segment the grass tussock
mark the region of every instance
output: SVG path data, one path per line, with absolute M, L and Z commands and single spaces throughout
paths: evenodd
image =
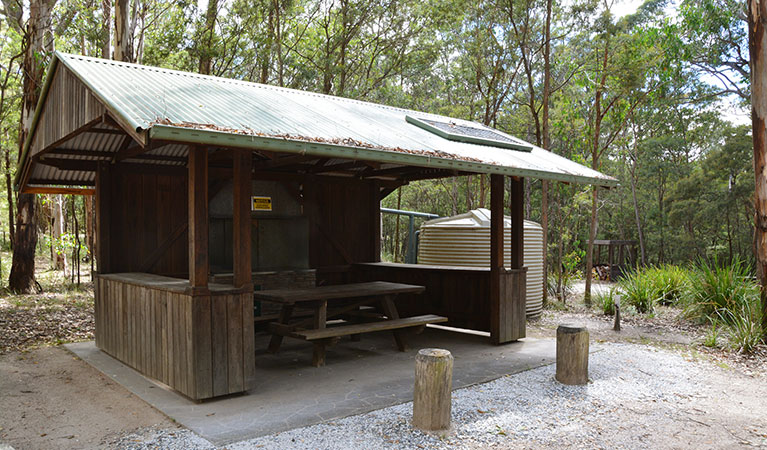
M 634 307 L 638 313 L 652 313 L 657 304 L 677 306 L 683 308 L 685 317 L 699 323 L 710 323 L 713 329 L 703 345 L 716 346 L 719 337 L 726 335 L 730 346 L 740 352 L 749 353 L 760 344 L 762 338 L 759 288 L 753 276 L 751 267 L 739 261 L 723 265 L 715 261 L 710 263 L 701 261 L 687 268 L 669 265 L 645 267 L 627 274 L 618 284 L 623 296 L 623 303 Z M 614 314 L 614 292 L 609 293 L 597 303 L 605 314 Z

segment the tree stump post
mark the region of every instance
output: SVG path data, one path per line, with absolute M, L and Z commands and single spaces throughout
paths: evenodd
M 613 330 L 617 332 L 621 331 L 621 326 L 620 322 L 621 320 L 620 315 L 621 299 L 621 295 L 616 295 L 614 301 L 614 307 L 615 311 L 614 322 Z
M 449 428 L 451 423 L 451 394 L 453 358 L 448 350 L 429 348 L 420 350 L 416 356 L 413 413 L 413 426 L 419 429 L 428 431 L 445 430 Z
M 556 356 L 556 380 L 563 384 L 570 385 L 581 385 L 588 383 L 589 334 L 587 328 L 571 325 L 560 325 L 557 329 Z

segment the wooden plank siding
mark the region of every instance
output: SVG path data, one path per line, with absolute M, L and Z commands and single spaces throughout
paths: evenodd
M 187 223 L 187 176 L 177 171 L 142 171 L 134 165 L 109 165 L 108 173 L 99 172 L 99 187 L 97 191 L 97 204 L 101 205 L 100 195 L 109 197 L 105 204 L 109 211 L 101 212 L 96 216 L 106 229 L 97 230 L 100 243 L 104 245 L 104 255 L 101 259 L 110 263 L 106 268 L 99 267 L 99 273 L 144 272 L 182 278 L 188 277 L 188 231 L 183 228 Z M 159 256 L 155 251 L 169 240 L 173 241 Z M 102 189 L 104 184 L 108 184 L 107 189 Z
M 348 264 L 356 262 L 379 262 L 380 236 L 380 203 L 378 199 L 380 188 L 377 181 L 314 176 L 308 176 L 304 188 L 304 213 L 310 221 L 309 258 L 309 266 L 315 268 Z
M 398 310 L 403 317 L 432 314 L 448 317 L 448 326 L 491 332 L 491 274 L 489 268 L 464 268 L 437 266 L 382 263 L 354 264 L 344 282 L 385 281 L 426 286 L 425 293 L 418 295 L 399 295 L 396 300 Z M 498 343 L 509 342 L 525 337 L 526 268 L 516 270 L 501 270 L 500 275 L 500 307 L 505 313 L 499 322 Z
M 106 109 L 103 105 L 82 82 L 60 63 L 57 68 L 40 116 L 34 137 L 31 143 L 29 156 L 31 157 L 55 145 L 82 127 L 87 125 L 100 118 L 106 113 Z
M 97 346 L 107 353 L 142 373 L 163 383 L 195 400 L 245 391 L 253 387 L 255 379 L 255 351 L 253 321 L 253 302 L 251 293 L 233 291 L 200 295 L 191 295 L 181 291 L 148 286 L 129 280 L 123 280 L 121 274 L 97 275 L 95 282 L 96 316 L 96 327 L 99 332 Z

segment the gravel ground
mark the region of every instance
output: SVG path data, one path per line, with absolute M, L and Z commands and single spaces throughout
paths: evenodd
M 767 388 L 761 380 L 717 367 L 688 355 L 635 344 L 605 343 L 590 358 L 590 383 L 585 386 L 564 386 L 554 380 L 555 367 L 551 365 L 453 392 L 453 430 L 445 436 L 430 435 L 411 429 L 410 422 L 412 404 L 408 403 L 356 416 L 229 445 L 227 449 L 272 448 L 318 449 L 451 448 L 704 448 L 767 447 L 767 407 L 762 400 L 767 394 Z M 138 449 L 152 448 L 205 449 L 214 447 L 190 432 L 152 428 L 116 440 L 113 444 L 120 447 Z

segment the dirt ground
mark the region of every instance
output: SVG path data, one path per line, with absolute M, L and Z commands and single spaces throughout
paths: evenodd
M 158 425 L 167 428 L 177 427 L 168 418 L 61 347 L 44 347 L 26 352 L 13 352 L 0 356 L 0 444 L 7 444 L 16 449 L 77 449 L 102 447 L 118 436 L 147 426 Z

